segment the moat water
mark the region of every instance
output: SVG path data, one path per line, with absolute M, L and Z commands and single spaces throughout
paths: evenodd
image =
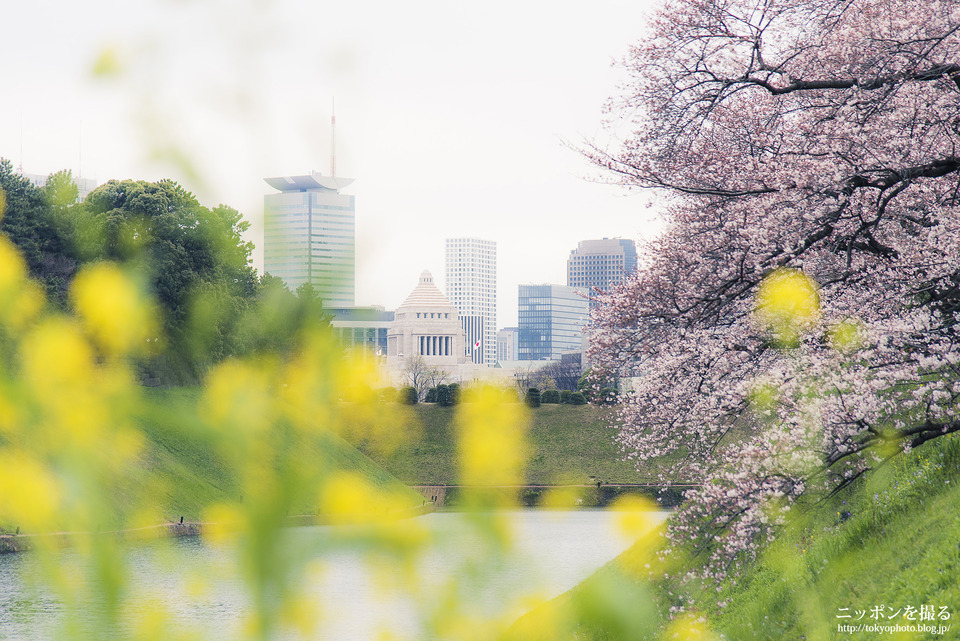
M 362 539 L 363 531 L 328 527 L 294 528 L 291 534 L 305 564 L 303 591 L 305 607 L 321 615 L 320 627 L 311 638 L 365 641 L 388 629 L 397 639 L 423 638 L 427 620 L 455 589 L 459 606 L 471 615 L 487 618 L 522 614 L 517 604 L 549 599 L 568 590 L 629 547 L 630 542 L 616 531 L 614 513 L 597 510 L 555 511 L 524 510 L 505 513 L 514 542 L 509 552 L 492 555 L 463 512 L 434 513 L 416 519 L 416 525 L 429 531 L 432 544 L 410 564 L 379 555 L 375 558 L 358 547 L 331 546 L 332 540 Z M 177 629 L 195 632 L 200 639 L 235 639 L 252 602 L 230 545 L 213 546 L 199 538 L 182 538 L 128 546 L 129 594 L 123 599 L 123 620 L 143 620 L 152 610 L 163 609 L 176 623 Z M 95 632 L 99 624 L 83 605 L 66 605 L 36 580 L 45 575 L 40 553 L 0 555 L 0 639 L 67 639 L 70 624 Z M 53 562 L 68 572 L 86 561 L 75 549 L 58 552 Z

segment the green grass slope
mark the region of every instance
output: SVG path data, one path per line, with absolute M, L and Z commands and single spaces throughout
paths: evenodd
M 614 441 L 615 431 L 609 426 L 614 409 L 609 407 L 558 405 L 545 405 L 531 411 L 528 438 L 529 451 L 526 468 L 526 483 L 531 484 L 589 484 L 597 480 L 610 484 L 642 483 L 655 480 L 656 468 L 652 466 L 638 472 L 632 462 L 622 460 L 618 445 Z M 449 485 L 458 483 L 456 407 L 443 407 L 430 404 L 421 404 L 413 407 L 420 433 L 387 455 L 371 449 L 361 442 L 354 443 L 402 482 L 412 485 Z
M 710 585 L 687 593 L 695 599 L 696 614 L 705 616 L 710 630 L 736 641 L 798 639 L 960 639 L 960 437 L 939 438 L 877 470 L 860 484 L 827 501 L 797 510 L 793 521 L 759 559 L 736 580 L 727 580 L 718 591 Z M 674 602 L 667 593 L 678 588 L 672 579 L 644 580 L 659 567 L 651 540 L 642 541 L 576 588 L 520 619 L 506 638 L 522 638 L 528 630 L 558 617 L 558 613 L 578 613 L 578 619 L 552 638 L 583 640 L 673 638 L 668 634 L 649 632 L 651 622 L 636 623 L 626 637 L 621 635 L 626 619 L 614 611 L 590 617 L 597 590 L 623 584 L 620 594 L 633 593 L 636 608 L 643 609 L 650 620 L 658 617 L 647 608 L 652 599 L 662 615 Z M 670 575 L 679 576 L 684 568 L 673 566 Z M 922 609 L 934 619 L 920 620 Z M 840 626 L 867 626 L 852 630 Z
M 166 507 L 172 519 L 183 515 L 186 520 L 199 520 L 204 507 L 216 502 L 242 501 L 242 491 L 230 467 L 218 452 L 202 425 L 198 422 L 196 406 L 200 398 L 200 388 L 174 388 L 170 389 L 148 389 L 144 391 L 146 402 L 138 426 L 147 438 L 142 460 L 144 466 L 135 474 L 129 495 L 117 497 L 119 511 L 128 512 L 136 507 L 128 504 L 145 489 L 152 494 L 150 502 Z M 292 459 L 287 463 L 297 466 L 323 468 L 333 473 L 340 471 L 356 473 L 369 484 L 383 492 L 408 498 L 410 506 L 421 505 L 422 496 L 401 483 L 385 470 L 338 436 L 321 430 L 310 439 L 305 439 L 292 449 Z M 298 511 L 309 513 L 315 511 L 319 491 L 315 488 L 304 488 L 304 497 Z

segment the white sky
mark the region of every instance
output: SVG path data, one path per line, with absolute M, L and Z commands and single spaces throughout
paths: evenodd
M 253 226 L 248 238 L 256 244 L 255 267 L 262 269 L 262 197 L 272 191 L 262 177 L 330 171 L 330 100 L 336 99 L 337 174 L 357 179 L 345 192 L 357 196 L 357 303 L 396 308 L 417 283 L 421 270 L 430 268 L 443 290 L 445 238 L 470 235 L 498 242 L 498 327 L 516 325 L 518 283 L 565 283 L 566 258 L 579 240 L 604 237 L 647 238 L 656 229 L 650 195 L 584 180 L 598 173 L 563 141 L 574 143 L 601 135 L 604 99 L 615 94 L 623 73 L 609 64 L 642 38 L 651 0 L 594 0 L 590 2 L 427 1 L 187 0 L 33 0 L 4 6 L 0 55 L 4 59 L 0 108 L 0 154 L 28 173 L 46 174 L 63 168 L 96 180 L 173 178 L 195 193 L 207 207 L 224 203 L 239 209 Z M 92 72 L 98 61 L 117 72 L 98 77 Z

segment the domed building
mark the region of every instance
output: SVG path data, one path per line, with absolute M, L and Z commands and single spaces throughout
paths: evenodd
M 402 369 L 408 360 L 420 356 L 427 366 L 441 368 L 454 375 L 468 359 L 465 333 L 460 322 L 458 310 L 442 293 L 435 284 L 431 273 L 425 270 L 421 275 L 417 286 L 396 310 L 394 320 L 387 332 L 387 366 L 395 371 Z

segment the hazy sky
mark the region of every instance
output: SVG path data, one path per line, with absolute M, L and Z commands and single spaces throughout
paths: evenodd
M 655 231 L 650 195 L 584 180 L 598 173 L 566 145 L 602 135 L 602 106 L 624 77 L 611 63 L 641 38 L 653 0 L 573 2 L 309 1 L 90 0 L 83 2 L 33 0 L 4 6 L 2 98 L 0 102 L 0 154 L 28 173 L 46 174 L 63 168 L 96 180 L 173 178 L 196 193 L 205 205 L 228 204 L 240 210 L 252 226 L 249 237 L 257 246 L 255 265 L 262 269 L 262 197 L 272 191 L 262 177 L 331 171 L 330 101 L 336 99 L 336 174 L 357 179 L 346 191 L 357 196 L 357 304 L 379 304 L 394 310 L 417 283 L 421 270 L 431 269 L 443 290 L 445 237 L 470 236 L 495 240 L 498 252 L 498 327 L 516 325 L 517 285 L 523 283 L 565 283 L 565 259 L 579 240 L 606 237 L 642 238 Z

